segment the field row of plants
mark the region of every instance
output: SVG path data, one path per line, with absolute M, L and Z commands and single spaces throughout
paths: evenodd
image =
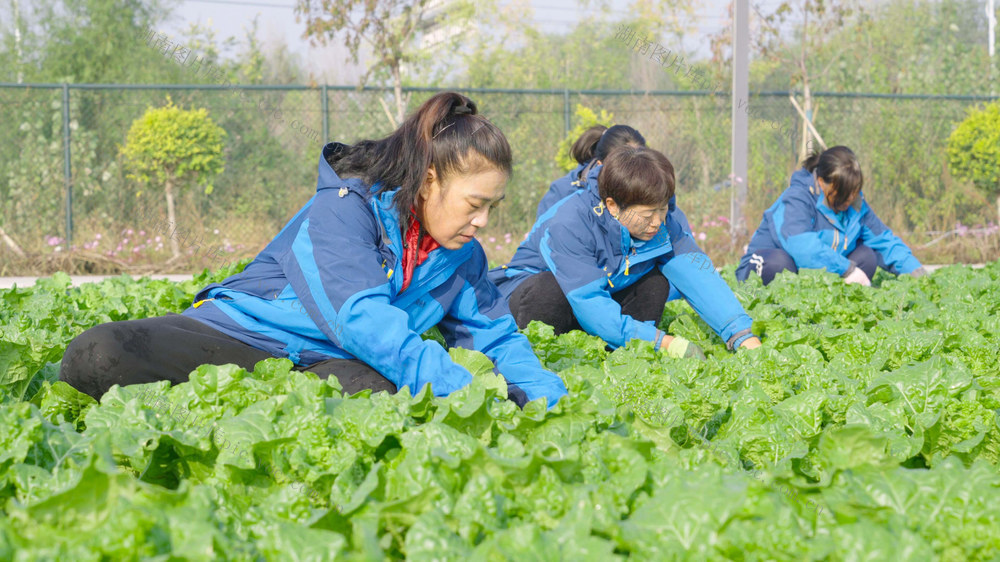
M 251 372 L 230 366 L 201 366 L 185 384 L 158 383 L 111 389 L 99 403 L 56 380 L 61 356 L 71 338 L 97 323 L 180 312 L 203 284 L 231 275 L 240 265 L 179 284 L 122 277 L 73 289 L 63 274 L 0 295 L 0 560 L 381 560 L 680 560 L 997 560 L 1000 556 L 1000 261 L 980 269 L 952 265 L 920 279 L 876 275 L 872 289 L 844 283 L 835 276 L 810 270 L 761 287 L 756 276 L 739 293 L 765 346 L 732 354 L 684 302 L 668 302 L 660 325 L 701 345 L 709 359 L 669 359 L 643 342 L 609 352 L 600 340 L 577 331 L 554 338 L 549 327 L 535 322 L 525 330 L 542 362 L 563 377 L 571 393 L 549 412 L 538 402 L 520 410 L 509 400 L 485 356 L 453 349 L 451 355 L 476 375 L 473 384 L 445 399 L 411 393 L 342 396 L 338 382 L 291 370 L 288 360 L 268 359 Z

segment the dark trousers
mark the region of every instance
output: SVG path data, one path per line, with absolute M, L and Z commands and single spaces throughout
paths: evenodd
M 520 284 L 512 293 L 508 305 L 519 328 L 523 329 L 533 320 L 538 320 L 553 327 L 556 335 L 575 330 L 582 330 L 564 293 L 551 272 L 542 272 L 531 276 Z M 662 316 L 670 287 L 669 283 L 659 270 L 653 269 L 633 285 L 612 294 L 612 298 L 621 305 L 622 313 L 631 317 L 638 321 L 651 321 L 658 322 Z
M 59 379 L 98 400 L 114 384 L 122 386 L 168 380 L 175 384 L 188 381 L 188 374 L 203 364 L 235 364 L 251 372 L 256 363 L 273 356 L 233 338 L 198 321 L 179 314 L 170 314 L 166 316 L 101 324 L 82 333 L 69 344 L 62 361 Z M 351 394 L 367 389 L 396 393 L 395 385 L 363 361 L 350 359 L 329 359 L 307 366 L 295 367 L 300 371 L 310 371 L 324 378 L 335 375 L 346 393 Z
M 764 284 L 769 284 L 777 273 L 787 270 L 797 274 L 798 269 L 793 259 L 785 250 L 778 248 L 758 251 L 752 254 L 749 262 L 749 266 L 736 272 L 736 276 L 739 281 L 744 281 L 748 278 L 751 271 L 755 271 L 761 277 Z M 878 266 L 878 257 L 872 249 L 859 243 L 856 247 L 847 257 L 852 261 L 871 279 L 874 275 Z

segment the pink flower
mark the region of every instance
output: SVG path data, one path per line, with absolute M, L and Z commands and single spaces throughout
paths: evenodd
M 716 219 L 719 221 L 727 224 L 729 223 L 729 219 L 726 217 L 721 215 Z
M 122 244 L 127 244 L 128 242 L 128 238 L 126 238 L 122 240 Z
M 161 240 L 162 240 L 160 236 L 156 236 L 154 240 L 157 242 L 161 242 Z
M 55 246 L 61 243 L 62 239 L 56 236 L 51 236 L 47 238 L 47 245 L 51 246 Z
M 140 236 L 145 236 L 145 232 L 144 230 L 140 230 L 139 233 Z
M 492 237 L 492 236 L 488 238 L 488 242 L 493 243 L 496 241 L 495 237 Z
M 499 244 L 495 246 L 496 251 L 497 250 L 501 250 L 502 249 L 502 245 L 499 245 Z
M 101 233 L 97 233 L 95 236 L 96 241 L 97 240 L 100 240 L 102 238 L 102 234 Z
M 133 230 L 131 229 L 127 229 L 126 234 L 130 235 L 133 234 Z
M 706 234 L 703 232 L 699 233 L 698 234 L 698 239 L 702 241 L 704 241 L 706 238 Z

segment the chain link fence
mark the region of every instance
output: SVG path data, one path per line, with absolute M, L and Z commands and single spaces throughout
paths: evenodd
M 0 147 L 0 275 L 49 273 L 58 270 L 80 273 L 194 271 L 255 255 L 315 192 L 316 168 L 323 143 L 383 137 L 393 130 L 382 103 L 394 108 L 391 91 L 383 88 L 264 86 L 229 88 L 223 86 L 0 84 L 0 127 L 6 140 Z M 564 174 L 553 161 L 557 146 L 567 133 L 576 104 L 612 112 L 615 122 L 633 125 L 643 133 L 649 145 L 664 152 L 676 167 L 679 203 L 690 216 L 698 238 L 718 260 L 740 253 L 728 241 L 731 101 L 726 97 L 700 92 L 657 92 L 463 89 L 507 135 L 515 154 L 515 171 L 504 203 L 491 218 L 486 248 L 493 262 L 503 262 L 533 223 L 535 207 L 553 179 Z M 971 96 L 894 96 L 816 93 L 814 123 L 828 145 L 849 145 L 862 161 L 866 178 L 866 196 L 886 223 L 903 233 L 948 230 L 957 222 L 985 225 L 995 214 L 992 200 L 948 176 L 945 149 L 948 134 L 981 99 Z M 178 195 L 176 225 L 167 225 L 163 187 L 129 178 L 120 151 L 130 127 L 148 108 L 164 106 L 168 100 L 185 109 L 202 108 L 226 132 L 225 169 L 208 195 L 203 186 L 188 186 Z M 761 212 L 781 193 L 796 162 L 802 124 L 785 92 L 762 92 L 740 106 L 750 113 L 749 201 L 745 212 L 749 229 L 757 226 Z M 441 89 L 408 88 L 410 112 Z M 171 257 L 169 236 L 179 239 L 182 258 Z

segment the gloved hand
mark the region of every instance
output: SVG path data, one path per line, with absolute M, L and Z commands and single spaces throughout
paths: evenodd
M 703 360 L 707 359 L 703 352 L 699 347 L 683 337 L 673 336 L 673 338 L 666 347 L 665 350 L 668 356 L 676 358 L 691 357 Z
M 923 266 L 921 266 L 907 274 L 915 278 L 916 278 L 928 275 L 928 270 Z
M 849 284 L 856 283 L 866 286 L 871 286 L 870 280 L 863 270 L 857 267 L 852 263 L 851 267 L 843 276 L 845 283 Z

